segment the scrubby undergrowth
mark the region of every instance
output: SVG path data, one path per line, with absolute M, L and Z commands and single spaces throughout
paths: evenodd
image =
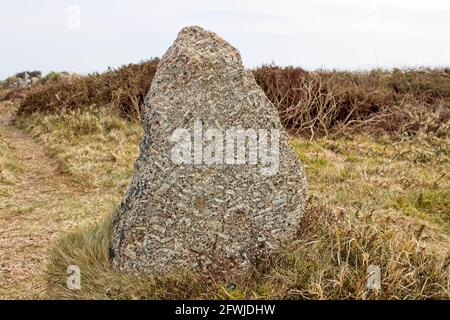
M 97 73 L 86 76 L 76 76 L 57 79 L 40 83 L 27 91 L 25 98 L 20 102 L 19 115 L 28 115 L 35 112 L 48 113 L 61 111 L 91 109 L 95 108 L 100 109 L 106 107 L 113 109 L 120 112 L 123 117 L 139 120 L 139 110 L 144 98 L 148 91 L 158 63 L 158 59 L 153 59 L 148 61 L 137 64 L 130 64 L 117 69 L 111 69 L 101 74 Z
M 450 71 L 445 69 L 394 70 L 392 71 L 378 70 L 355 72 L 333 71 L 324 71 L 308 72 L 300 68 L 288 67 L 280 67 L 269 65 L 252 70 L 257 82 L 277 108 L 284 126 L 295 134 L 306 134 L 310 136 L 353 131 L 360 132 L 402 134 L 410 135 L 419 132 L 429 132 L 438 135 L 448 134 L 450 116 Z M 69 77 L 43 82 L 27 90 L 25 97 L 21 102 L 19 114 L 28 116 L 34 112 L 45 113 L 78 109 L 108 107 L 119 111 L 122 116 L 134 120 L 139 120 L 140 107 L 148 91 L 158 63 L 158 58 L 137 64 L 132 64 L 100 74 L 92 74 L 88 76 Z
M 439 134 L 447 130 L 450 116 L 450 72 L 443 70 L 397 70 L 390 71 L 378 70 L 354 72 L 330 71 L 307 72 L 293 67 L 282 68 L 275 66 L 265 66 L 254 70 L 255 79 L 278 109 L 284 126 L 297 134 L 301 133 L 325 135 L 331 132 L 338 133 L 352 131 L 373 133 L 413 134 L 420 132 L 433 132 Z
M 448 266 L 445 259 L 431 252 L 414 236 L 393 222 L 376 222 L 372 215 L 353 212 L 332 211 L 323 207 L 309 205 L 300 226 L 300 236 L 282 250 L 280 254 L 263 262 L 250 273 L 219 281 L 210 275 L 203 275 L 181 270 L 160 278 L 145 276 L 138 277 L 117 272 L 111 266 L 108 254 L 111 232 L 111 216 L 107 217 L 104 222 L 72 233 L 61 239 L 52 252 L 50 264 L 47 272 L 50 297 L 76 299 L 427 299 L 431 298 L 449 299 Z M 68 290 L 65 285 L 67 265 L 79 265 L 82 271 L 82 289 L 78 291 Z M 381 292 L 366 289 L 367 269 L 372 263 L 381 267 L 383 283 Z

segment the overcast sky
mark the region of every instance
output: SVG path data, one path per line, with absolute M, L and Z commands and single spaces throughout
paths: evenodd
M 131 0 L 20 0 L 10 1 L 2 0 L 0 15 L 0 80 L 21 70 L 41 70 L 46 73 L 52 70 L 85 73 L 104 70 L 109 66 L 114 67 L 162 55 L 175 38 L 181 28 L 188 25 L 198 25 L 216 32 L 240 50 L 245 66 L 252 67 L 271 62 L 281 65 L 296 65 L 310 70 L 319 68 L 358 69 L 422 66 L 450 66 L 450 0 L 299 0 L 209 1 L 163 0 L 159 1 Z

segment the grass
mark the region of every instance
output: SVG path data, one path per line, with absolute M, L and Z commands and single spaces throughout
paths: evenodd
M 242 275 L 222 281 L 216 281 L 212 278 L 181 271 L 161 278 L 141 277 L 119 273 L 112 269 L 108 257 L 108 251 L 111 229 L 110 216 L 102 223 L 63 237 L 52 252 L 51 261 L 47 272 L 50 296 L 56 298 L 81 299 L 297 299 L 364 299 L 372 298 L 387 299 L 414 299 L 435 298 L 448 299 L 448 273 L 444 259 L 440 259 L 426 250 L 415 238 L 393 223 L 378 223 L 370 214 L 348 213 L 341 211 L 330 211 L 323 207 L 309 206 L 301 226 L 302 235 L 288 246 L 277 256 L 272 257 L 248 274 Z M 366 288 L 367 268 L 371 263 L 381 266 L 383 281 L 382 292 L 371 292 Z M 82 289 L 76 292 L 67 289 L 64 284 L 67 275 L 64 270 L 71 264 L 79 265 L 82 271 Z
M 0 197 L 4 196 L 5 197 L 9 195 L 9 190 L 8 186 L 14 184 L 15 178 L 20 171 L 21 167 L 16 155 L 14 149 L 3 137 L 0 131 Z M 15 107 L 13 103 L 8 102 L 0 104 L 0 115 L 8 115 L 13 112 Z M 0 95 L 2 93 L 0 90 Z M 2 121 L 1 117 L 0 121 Z
M 91 110 L 70 110 L 60 114 L 56 113 L 43 115 L 36 113 L 28 117 L 22 117 L 16 120 L 17 124 L 40 142 L 46 144 L 57 159 L 64 163 L 66 170 L 81 182 L 91 184 L 96 190 L 108 190 L 108 194 L 120 195 L 127 184 L 132 171 L 132 166 L 138 151 L 138 147 L 142 133 L 142 128 L 136 123 L 131 123 L 104 108 Z
M 431 189 L 423 189 L 418 191 L 411 191 L 397 196 L 391 200 L 393 208 L 400 209 L 410 215 L 414 215 L 425 218 L 431 219 L 437 223 L 450 228 L 450 189 L 444 190 L 439 189 L 435 190 Z
M 176 298 L 269 299 L 450 299 L 449 268 L 450 258 L 448 189 L 450 182 L 448 172 L 450 142 L 448 137 L 424 134 L 402 140 L 386 135 L 353 134 L 308 140 L 299 137 L 292 140 L 292 146 L 305 165 L 309 181 L 311 197 L 308 208 L 301 222 L 299 237 L 279 253 L 258 266 L 250 273 L 222 281 L 180 270 L 163 278 L 139 277 L 119 273 L 111 268 L 108 253 L 111 229 L 111 215 L 114 206 L 119 200 L 130 176 L 142 130 L 137 123 L 125 120 L 107 108 L 98 108 L 42 115 L 38 113 L 17 119 L 16 124 L 48 147 L 74 179 L 88 183 L 91 191 L 86 193 L 81 207 L 64 218 L 74 222 L 76 229 L 63 236 L 52 250 L 46 274 L 48 298 L 86 299 L 172 299 Z M 382 292 L 369 291 L 366 287 L 367 268 L 371 263 L 380 266 L 382 275 Z M 66 289 L 67 267 L 73 264 L 81 266 L 82 290 L 75 291 Z M 76 223 L 79 214 L 86 221 L 80 226 Z
M 132 159 L 125 164 L 110 157 L 103 161 L 96 157 L 120 148 L 120 138 L 126 136 L 126 142 L 132 142 L 131 135 L 139 136 L 139 132 L 132 133 L 119 126 L 128 122 L 120 117 L 111 117 L 109 122 L 103 115 L 102 128 L 94 135 L 95 128 L 86 124 L 92 119 L 94 123 L 99 116 L 94 114 L 89 117 L 87 113 L 69 115 L 65 113 L 66 119 L 50 115 L 46 118 L 29 117 L 20 122 L 24 129 L 34 128 L 34 140 L 16 128 L 9 126 L 1 119 L 0 128 L 0 261 L 0 299 L 22 298 L 42 298 L 45 281 L 43 274 L 47 261 L 47 250 L 56 239 L 57 235 L 100 220 L 115 207 L 121 196 L 117 190 L 124 187 L 132 165 Z M 137 142 L 122 151 L 134 153 L 137 148 Z M 85 133 L 84 137 L 76 134 L 78 130 Z M 99 174 L 100 170 L 107 170 L 109 174 Z M 121 169 L 115 171 L 117 162 Z M 85 131 L 79 130 L 84 126 L 88 127 Z M 77 160 L 71 162 L 71 155 Z M 100 180 L 92 180 L 96 176 Z
M 8 196 L 8 185 L 13 184 L 16 176 L 20 170 L 20 164 L 14 152 L 11 148 L 6 141 L 0 140 L 0 196 Z

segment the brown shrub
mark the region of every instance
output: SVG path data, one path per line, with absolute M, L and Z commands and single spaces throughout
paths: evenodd
M 6 101 L 10 101 L 19 100 L 25 98 L 28 88 L 19 88 L 15 89 L 9 89 L 4 91 L 0 98 L 0 102 Z
M 450 104 L 450 76 L 444 72 L 436 70 L 420 71 L 405 71 L 395 70 L 391 72 L 379 70 L 375 70 L 368 72 L 349 72 L 329 71 L 307 72 L 299 68 L 288 67 L 284 68 L 273 66 L 264 66 L 253 71 L 255 78 L 268 97 L 278 109 L 283 124 L 295 134 L 309 133 L 312 137 L 315 133 L 327 134 L 331 131 L 340 131 L 344 129 L 356 129 L 373 132 L 409 133 L 421 130 L 429 131 L 440 127 L 434 122 L 440 119 L 446 121 L 442 117 L 436 114 L 435 105 L 441 105 L 441 112 L 447 110 Z
M 157 67 L 158 60 L 157 58 L 137 64 L 131 64 L 122 67 L 116 70 L 110 69 L 104 73 L 100 74 L 91 74 L 87 76 L 72 77 L 51 82 L 37 87 L 28 94 L 22 102 L 18 114 L 29 114 L 35 112 L 49 112 L 62 111 L 68 109 L 81 109 L 89 107 L 95 107 L 112 106 L 118 109 L 124 116 L 136 119 L 139 119 L 139 108 L 149 88 Z
M 266 65 L 253 70 L 255 79 L 278 110 L 283 125 L 294 134 L 323 135 L 350 130 L 361 130 L 373 133 L 387 132 L 396 134 L 437 131 L 448 128 L 450 99 L 450 75 L 445 69 L 439 70 L 426 69 L 385 71 L 376 69 L 369 72 L 324 71 L 308 72 L 300 68 Z M 29 114 L 35 112 L 50 112 L 79 108 L 111 106 L 118 109 L 122 115 L 131 119 L 139 119 L 139 110 L 144 98 L 148 91 L 157 67 L 158 59 L 154 59 L 138 64 L 132 64 L 100 74 L 93 74 L 83 77 L 74 77 L 42 84 L 28 91 L 20 106 L 19 115 Z

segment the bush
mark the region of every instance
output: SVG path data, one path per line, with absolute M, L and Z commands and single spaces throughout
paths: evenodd
M 93 74 L 83 77 L 74 77 L 62 78 L 58 81 L 50 81 L 46 84 L 40 86 L 29 92 L 25 98 L 21 103 L 18 113 L 19 115 L 28 114 L 35 112 L 52 112 L 63 111 L 69 109 L 80 109 L 92 107 L 100 108 L 106 106 L 110 106 L 118 109 L 124 116 L 136 119 L 139 119 L 139 109 L 148 90 L 156 70 L 158 59 L 153 59 L 146 62 L 124 66 L 116 70 L 110 69 L 106 72 L 101 74 Z
M 283 124 L 294 133 L 328 134 L 330 130 L 338 131 L 344 128 L 354 128 L 372 132 L 413 133 L 419 130 L 436 131 L 441 123 L 448 123 L 449 118 L 450 94 L 450 75 L 439 70 L 417 71 L 405 71 L 395 70 L 391 72 L 379 70 L 375 70 L 368 72 L 348 72 L 328 71 L 306 72 L 302 69 L 290 67 L 284 68 L 273 66 L 264 66 L 254 70 L 255 78 L 266 94 L 278 109 Z M 438 105 L 443 107 L 437 114 L 434 109 Z
M 308 72 L 300 68 L 266 65 L 253 70 L 255 79 L 278 110 L 281 120 L 285 127 L 295 134 L 324 135 L 345 130 L 356 130 L 374 133 L 413 134 L 419 131 L 436 132 L 447 131 L 450 118 L 450 74 L 444 70 L 418 69 L 420 70 L 392 71 L 374 70 L 367 72 L 324 71 Z M 132 64 L 100 74 L 93 74 L 83 77 L 58 78 L 54 81 L 44 81 L 34 89 L 28 91 L 19 108 L 19 115 L 29 114 L 35 112 L 51 112 L 86 108 L 110 106 L 119 110 L 123 116 L 137 121 L 140 117 L 140 107 L 148 91 L 159 61 L 157 58 L 138 64 Z

